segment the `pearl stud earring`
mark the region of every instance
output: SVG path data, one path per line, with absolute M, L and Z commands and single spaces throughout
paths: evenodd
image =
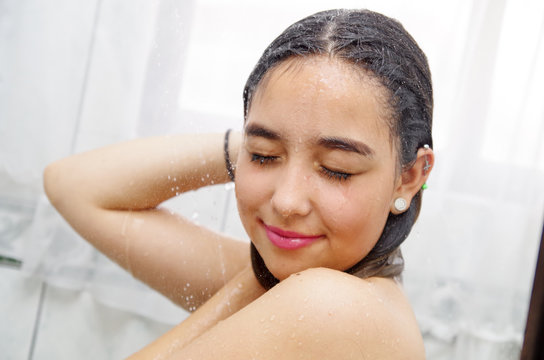
M 407 207 L 407 202 L 404 198 L 400 197 L 396 199 L 395 198 L 394 205 L 395 209 L 400 212 L 403 212 Z

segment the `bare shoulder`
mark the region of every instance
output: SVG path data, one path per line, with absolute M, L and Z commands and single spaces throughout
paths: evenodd
M 298 311 L 307 313 L 314 327 L 321 328 L 324 342 L 331 336 L 340 336 L 347 342 L 364 352 L 364 356 L 371 355 L 381 359 L 425 359 L 424 349 L 420 331 L 411 306 L 400 286 L 394 280 L 382 278 L 361 279 L 343 272 L 324 268 L 315 268 L 293 275 L 283 282 L 285 290 L 278 286 L 278 290 L 298 297 Z
M 314 359 L 318 358 L 335 359 L 425 359 L 424 348 L 419 330 L 410 306 L 398 285 L 392 280 L 376 278 L 363 280 L 339 271 L 317 268 L 291 275 L 259 298 L 229 318 L 217 325 L 184 350 L 187 357 L 203 359 L 219 357 L 225 359 L 247 358 L 274 359 Z

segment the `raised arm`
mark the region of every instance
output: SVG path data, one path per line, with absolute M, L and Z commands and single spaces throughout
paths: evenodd
M 207 185 L 228 182 L 223 153 L 223 134 L 185 135 L 157 137 L 130 141 L 75 155 L 50 164 L 44 171 L 44 187 L 50 201 L 74 229 L 95 247 L 134 275 L 187 309 L 193 310 L 215 293 L 227 281 L 249 264 L 249 252 L 247 244 L 213 232 L 159 207 L 162 202 L 180 193 Z M 236 159 L 242 136 L 231 132 L 230 143 L 230 157 Z

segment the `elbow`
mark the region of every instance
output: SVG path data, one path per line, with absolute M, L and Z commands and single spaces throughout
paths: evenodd
M 46 195 L 53 206 L 57 208 L 60 200 L 62 187 L 61 182 L 61 172 L 58 162 L 54 162 L 46 166 L 43 172 L 43 187 Z

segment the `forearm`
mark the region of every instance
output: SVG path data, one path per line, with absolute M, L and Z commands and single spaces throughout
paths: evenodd
M 250 265 L 243 270 L 187 319 L 177 326 L 143 349 L 131 356 L 129 360 L 146 359 L 168 359 L 174 353 L 190 343 L 219 322 L 227 318 L 241 309 L 266 292 L 255 278 Z
M 130 141 L 75 155 L 48 165 L 44 175 L 46 192 L 55 206 L 62 208 L 63 199 L 70 200 L 82 200 L 102 208 L 121 210 L 137 210 L 153 208 L 162 202 L 180 193 L 208 185 L 222 183 L 229 181 L 225 166 L 223 148 L 224 134 L 204 134 L 202 135 L 180 135 L 149 138 Z M 230 159 L 236 159 L 241 137 L 238 133 L 230 133 Z
M 150 138 L 131 141 L 76 155 L 59 161 L 48 166 L 44 174 L 45 190 L 52 203 L 72 227 L 77 232 L 97 249 L 135 276 L 186 308 L 198 306 L 221 288 L 225 280 L 234 277 L 249 261 L 246 244 L 210 230 L 168 212 L 155 209 L 161 202 L 182 192 L 210 184 L 225 182 L 229 180 L 225 165 L 223 147 L 224 134 L 188 135 Z M 236 158 L 241 138 L 239 134 L 232 133 L 230 139 L 230 158 Z M 181 288 L 180 284 L 191 283 L 190 289 Z

